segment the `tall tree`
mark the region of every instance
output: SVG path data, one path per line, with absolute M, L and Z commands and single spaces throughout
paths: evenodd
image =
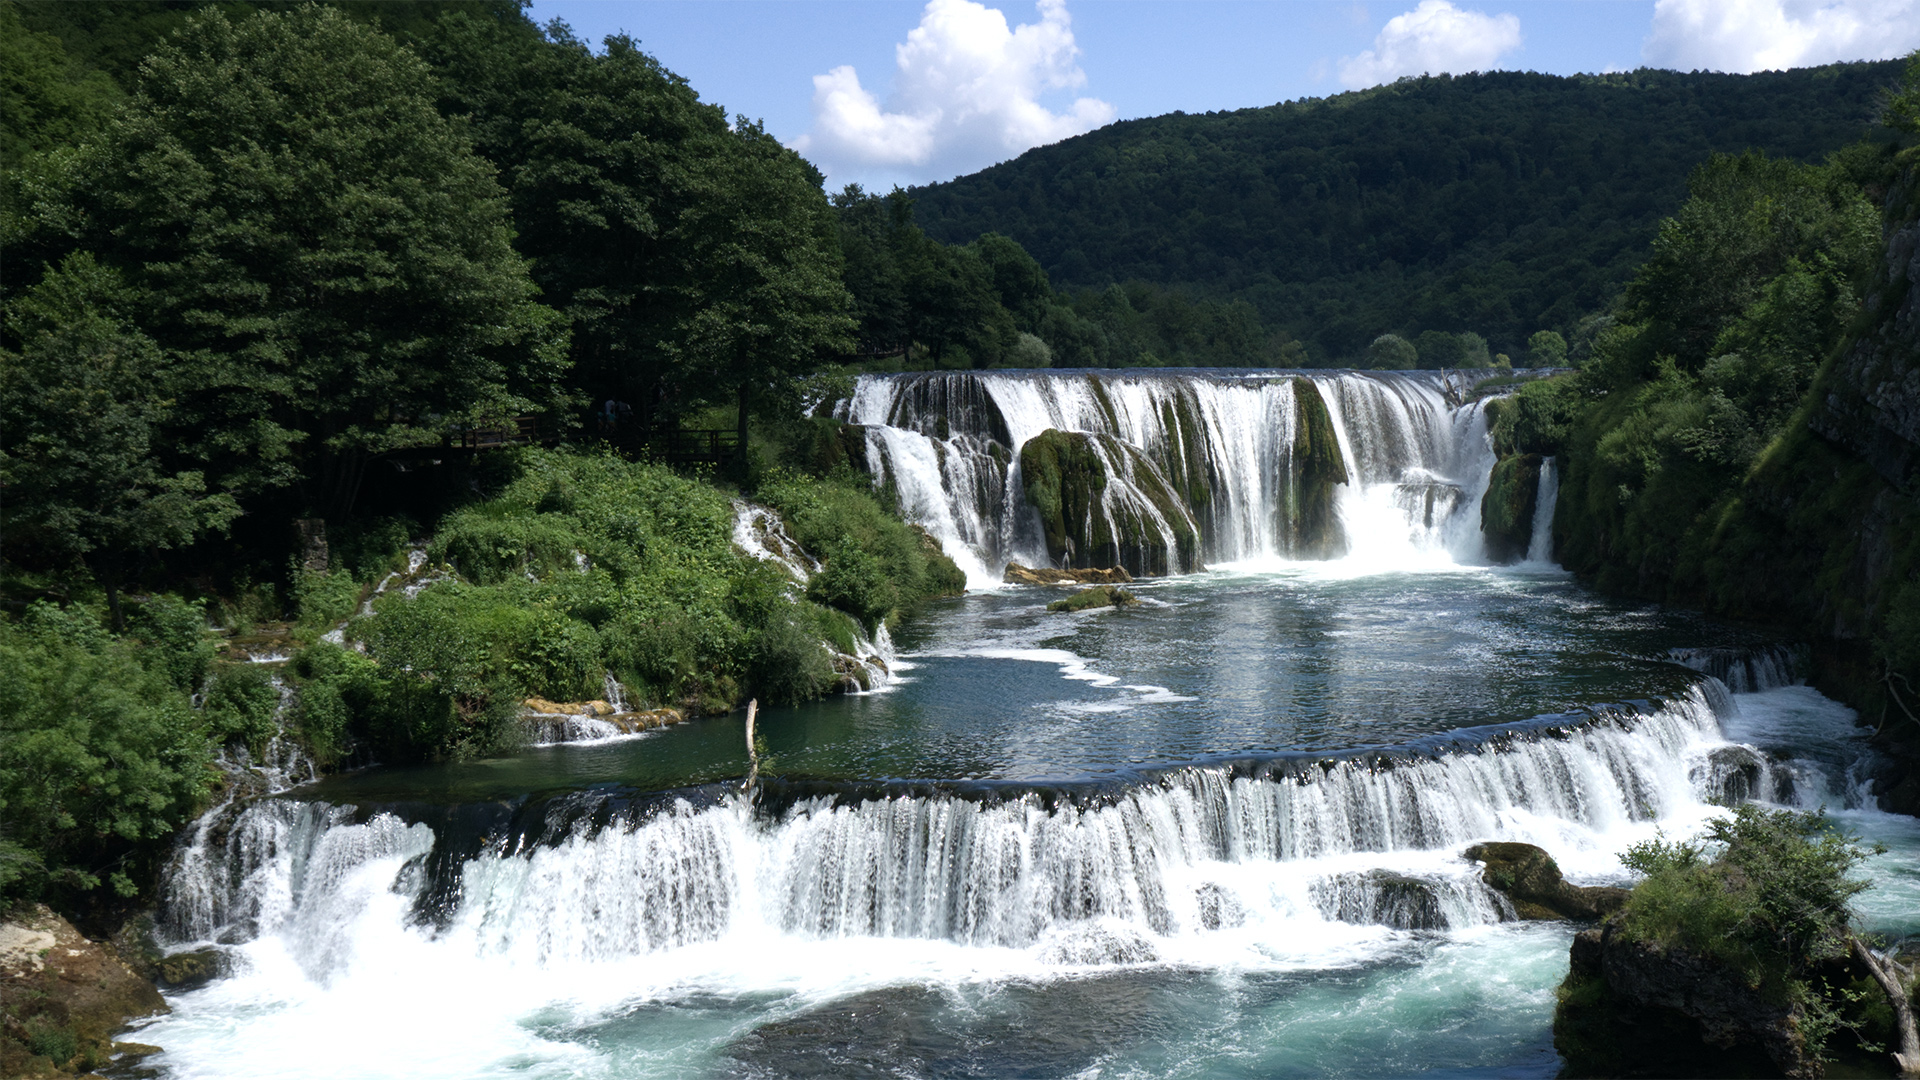
M 143 550 L 184 545 L 206 530 L 223 528 L 239 511 L 226 493 L 209 493 L 200 471 L 161 465 L 156 444 L 171 412 L 159 347 L 129 323 L 130 296 L 114 274 L 83 252 L 72 257 L 11 306 L 6 331 L 21 351 L 0 350 L 0 485 L 7 493 L 0 526 L 12 559 L 23 547 L 34 549 L 44 564 L 84 562 L 105 590 L 115 629 L 125 629 L 119 594 L 131 560 Z
M 464 127 L 436 111 L 430 70 L 397 42 L 328 8 L 308 6 L 231 21 L 217 9 L 201 13 L 146 60 L 134 100 L 69 171 L 62 194 L 38 205 L 39 251 L 65 246 L 98 253 L 140 296 L 139 325 L 164 352 L 175 401 L 169 444 L 237 493 L 297 483 L 309 508 L 331 517 L 350 511 L 368 460 L 386 451 L 439 442 L 447 425 L 553 406 L 564 362 L 564 333 L 554 313 L 538 304 L 524 261 L 513 251 L 505 201 L 488 164 L 472 152 Z

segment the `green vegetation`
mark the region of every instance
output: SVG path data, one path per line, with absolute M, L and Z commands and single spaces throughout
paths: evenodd
M 1294 378 L 1292 384 L 1295 405 L 1294 430 L 1286 488 L 1285 520 L 1291 531 L 1287 539 L 1291 556 L 1298 558 L 1332 558 L 1340 554 L 1344 538 L 1337 519 L 1334 504 L 1334 488 L 1350 481 L 1330 413 L 1317 387 L 1308 379 Z
M 1805 995 L 1807 975 L 1817 963 L 1849 954 L 1848 901 L 1871 884 L 1848 876 L 1869 853 L 1851 836 L 1837 831 L 1820 815 L 1741 804 L 1728 816 L 1709 823 L 1706 847 L 1657 839 L 1633 846 L 1621 857 L 1624 865 L 1645 877 L 1631 894 L 1620 918 L 1621 930 L 1632 938 L 1713 958 L 1738 970 L 1752 984 L 1779 996 Z
M 597 53 L 558 24 L 538 28 L 512 0 L 60 4 L 0 0 L 0 101 L 8 116 L 0 197 L 0 483 L 6 489 L 0 611 L 0 902 L 38 894 L 72 912 L 144 889 L 171 834 L 203 809 L 227 762 L 291 737 L 323 767 L 492 754 L 520 743 L 523 699 L 593 700 L 616 678 L 633 703 L 717 713 L 745 701 L 800 702 L 837 686 L 835 658 L 904 608 L 965 587 L 960 570 L 850 471 L 837 425 L 805 417 L 803 406 L 836 387 L 857 326 L 841 253 L 841 222 L 812 167 L 753 124 L 734 120 L 621 36 Z M 807 588 L 732 547 L 735 498 L 771 504 L 822 566 Z M 726 480 L 646 461 L 644 430 L 726 425 L 739 435 Z M 613 424 L 581 438 L 585 404 L 634 402 Z M 220 635 L 227 653 L 292 652 L 282 668 L 215 659 Z M 1016 332 L 1008 356 L 1045 358 L 1047 345 Z M 476 451 L 503 430 L 534 446 Z M 405 552 L 418 544 L 429 561 L 412 572 Z
M 1683 202 L 1688 173 L 1712 154 L 1759 150 L 1779 159 L 1812 162 L 1862 136 L 1899 67 L 1888 61 L 1739 76 L 1651 71 L 1565 78 L 1514 71 L 1420 78 L 1330 98 L 1203 115 L 1177 114 L 1118 123 L 959 179 L 913 191 L 915 215 L 930 236 L 956 244 L 995 230 L 1025 246 L 1059 288 L 1099 296 L 1110 285 L 1149 281 L 1203 304 L 1249 303 L 1265 332 L 1300 342 L 1316 364 L 1356 364 L 1382 331 L 1417 341 L 1422 331 L 1475 332 L 1520 364 L 1531 335 L 1545 328 L 1572 340 L 1581 317 L 1609 305 L 1643 259 L 1659 220 Z
M 157 601 L 161 609 L 136 622 L 139 638 L 119 638 L 107 632 L 97 610 L 35 603 L 19 619 L 0 622 L 0 821 L 0 898 L 46 893 L 70 906 L 107 902 L 91 897 L 104 886 L 120 898 L 133 897 L 148 879 L 176 829 L 199 807 L 218 776 L 210 767 L 213 733 L 188 698 L 209 663 L 198 633 L 180 635 L 182 604 Z
M 1741 805 L 1709 824 L 1703 843 L 1670 842 L 1660 838 L 1634 845 L 1621 860 L 1642 877 L 1594 944 L 1614 960 L 1578 956 L 1560 993 L 1554 1035 L 1574 1075 L 1631 1074 L 1653 1061 L 1688 1076 L 1701 1066 L 1702 1030 L 1741 1032 L 1742 1052 L 1720 1058 L 1716 1075 L 1765 1075 L 1796 1061 L 1815 1065 L 1856 1049 L 1878 1055 L 1894 1028 L 1889 1003 L 1869 978 L 1852 973 L 1847 962 L 1861 952 L 1851 924 L 1850 900 L 1872 885 L 1850 875 L 1871 852 L 1817 814 Z

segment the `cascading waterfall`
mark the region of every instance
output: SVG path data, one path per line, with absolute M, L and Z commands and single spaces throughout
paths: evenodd
M 1092 514 L 1107 516 L 1116 532 L 1141 519 L 1161 550 L 1179 549 L 1182 516 L 1198 528 L 1204 561 L 1227 562 L 1294 556 L 1301 420 L 1318 406 L 1297 399 L 1310 387 L 1332 423 L 1348 480 L 1333 489 L 1347 549 L 1378 559 L 1437 552 L 1465 562 L 1484 561 L 1476 514 L 1493 460 L 1480 405 L 1451 406 L 1439 372 L 1129 371 L 940 373 L 861 377 L 852 397 L 836 406 L 837 418 L 865 427 L 868 468 L 897 493 L 902 512 L 940 539 L 976 585 L 997 582 L 1004 562 L 1052 563 L 1039 516 L 1027 498 L 1021 450 L 1046 430 L 1085 434 L 1105 468 L 1107 486 Z
M 280 799 L 255 802 L 226 831 L 201 830 L 173 867 L 163 926 L 180 945 L 279 936 L 318 980 L 348 955 L 343 939 L 377 894 L 410 897 L 416 916 L 474 951 L 541 963 L 607 960 L 748 934 L 799 938 L 913 938 L 1021 949 L 1085 964 L 1154 958 L 1167 943 L 1252 919 L 1346 920 L 1436 930 L 1511 917 L 1456 853 L 1466 842 L 1492 837 L 1564 843 L 1571 834 L 1599 836 L 1704 809 L 1720 776 L 1703 767 L 1720 742 L 1713 706 L 1697 691 L 1644 714 L 1606 710 L 1584 721 L 1493 732 L 1406 754 L 1193 765 L 1080 799 L 1009 790 L 989 799 L 937 793 L 842 792 L 755 803 L 728 788 L 633 815 L 591 815 L 549 837 L 454 837 L 395 815 Z

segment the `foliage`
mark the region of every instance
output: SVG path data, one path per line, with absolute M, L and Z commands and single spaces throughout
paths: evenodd
M 175 409 L 167 394 L 159 349 L 127 316 L 135 301 L 116 273 L 78 252 L 7 306 L 6 336 L 19 352 L 0 347 L 0 425 L 8 434 L 0 456 L 0 483 L 7 490 L 6 525 L 10 546 L 23 546 L 57 568 L 81 560 L 106 590 L 116 622 L 121 620 L 118 593 L 130 559 L 138 550 L 182 546 L 209 530 L 223 530 L 240 509 L 225 493 L 209 493 L 199 469 L 169 467 L 161 457 Z
M 24 156 L 77 142 L 105 123 L 119 90 L 105 73 L 91 69 L 70 57 L 58 37 L 28 29 L 17 6 L 0 3 L 0 114 L 8 119 L 0 132 L 0 160 L 11 170 Z
M 166 851 L 169 838 L 197 808 L 213 780 L 208 741 L 184 691 L 174 685 L 161 650 L 145 651 L 105 633 L 98 612 L 36 603 L 19 621 L 0 621 L 0 821 L 4 821 L 5 869 L 0 886 L 8 898 L 43 889 L 62 900 L 75 901 L 107 884 L 121 897 L 132 896 Z
M 215 672 L 203 696 L 204 721 L 209 736 L 217 743 L 236 742 L 256 752 L 276 733 L 275 715 L 280 705 L 279 691 L 269 673 L 258 664 L 227 664 Z
M 1815 964 L 1846 955 L 1849 948 L 1849 901 L 1871 883 L 1848 876 L 1870 853 L 1854 836 L 1836 830 L 1822 815 L 1743 804 L 1709 824 L 1705 845 L 1669 842 L 1661 838 L 1634 845 L 1621 858 L 1629 868 L 1644 875 L 1622 911 L 1621 930 L 1632 937 L 1719 960 L 1742 972 L 1751 984 L 1784 998 L 1805 999 L 1811 993 L 1806 981 Z
M 34 210 L 22 254 L 59 260 L 87 251 L 124 278 L 135 297 L 133 320 L 165 359 L 169 443 L 238 492 L 306 481 L 312 502 L 336 517 L 351 509 L 368 454 L 439 441 L 448 419 L 511 415 L 552 403 L 564 339 L 512 249 L 505 203 L 487 163 L 473 153 L 462 127 L 435 111 L 429 69 L 394 41 L 323 7 L 310 5 L 231 21 L 216 9 L 201 13 L 146 59 L 135 97 Z
M 1473 329 L 1489 338 L 1492 350 L 1519 356 L 1528 334 L 1547 327 L 1568 335 L 1583 315 L 1607 307 L 1643 257 L 1658 221 L 1682 201 L 1685 175 L 1710 154 L 1760 149 L 1777 158 L 1811 161 L 1861 136 L 1898 64 L 1884 61 L 1738 76 L 1649 70 L 1567 78 L 1514 71 L 1420 78 L 1333 97 L 1202 115 L 1177 114 L 1122 122 L 1033 151 L 975 174 L 913 191 L 915 216 L 931 237 L 956 244 L 994 230 L 1022 244 L 1063 290 L 1096 290 L 1135 279 L 1253 305 L 1266 329 L 1298 338 L 1323 362 L 1359 357 L 1378 333 Z
M 756 500 L 780 512 L 792 537 L 809 551 L 825 553 L 832 584 L 822 588 L 849 596 L 847 611 L 869 622 L 886 615 L 893 608 L 909 608 L 932 598 L 958 594 L 965 589 L 965 575 L 928 535 L 889 512 L 865 485 L 850 477 L 817 479 L 783 469 L 765 479 L 755 491 Z M 835 553 L 849 566 L 843 576 L 832 568 Z M 893 603 L 878 607 L 891 591 Z
M 1385 370 L 1404 370 L 1416 367 L 1420 358 L 1419 352 L 1413 344 L 1397 334 L 1388 333 L 1377 336 L 1368 347 L 1365 356 L 1365 365 L 1368 369 Z

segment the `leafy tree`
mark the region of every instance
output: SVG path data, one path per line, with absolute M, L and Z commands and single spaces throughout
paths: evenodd
M 1566 340 L 1558 331 L 1548 330 L 1536 331 L 1528 340 L 1527 347 L 1529 358 L 1536 367 L 1558 367 L 1565 366 L 1568 353 L 1568 345 Z
M 239 492 L 299 483 L 308 504 L 334 516 L 350 510 L 369 459 L 388 450 L 439 442 L 447 423 L 508 415 L 555 405 L 564 337 L 551 312 L 537 304 L 524 263 L 511 249 L 506 207 L 487 164 L 473 154 L 461 127 L 435 112 L 429 70 L 396 42 L 329 9 L 307 6 L 232 22 L 215 9 L 201 14 L 147 59 L 134 100 L 76 166 L 62 195 L 38 207 L 36 246 L 89 250 L 120 273 L 141 300 L 137 322 L 165 354 L 176 407 L 169 434 L 187 459 L 215 466 L 221 486 Z
M 1662 223 L 1648 261 L 1635 275 L 1626 292 L 1628 316 L 1648 324 L 1647 350 L 1674 357 L 1686 371 L 1703 367 L 1725 326 L 1758 299 L 1766 283 L 1788 270 L 1791 260 L 1823 257 L 1852 269 L 1869 263 L 1880 241 L 1877 215 L 1845 173 L 1750 152 L 1739 156 L 1716 156 L 1696 170 L 1689 182 L 1690 197 L 1677 214 Z
M 0 620 L 0 822 L 0 865 L 0 894 L 10 898 L 41 885 L 72 902 L 108 883 L 119 896 L 130 897 L 167 849 L 173 832 L 186 823 L 211 785 L 210 748 L 184 693 L 172 685 L 164 673 L 144 665 L 137 649 L 102 632 L 97 613 L 75 608 L 64 611 L 43 603 L 30 607 L 20 622 Z
M 172 417 L 160 348 L 130 323 L 131 296 L 114 272 L 79 252 L 10 307 L 7 332 L 20 351 L 0 350 L 0 427 L 7 435 L 0 447 L 0 484 L 7 492 L 3 523 L 14 559 L 25 546 L 55 566 L 83 561 L 105 590 L 114 627 L 125 629 L 119 591 L 134 557 L 148 550 L 184 546 L 205 531 L 223 529 L 240 511 L 230 495 L 208 492 L 201 471 L 163 466 L 159 445 Z
M 1389 333 L 1377 336 L 1369 346 L 1366 355 L 1366 368 L 1374 370 L 1404 370 L 1414 368 L 1419 360 L 1419 353 L 1413 344 L 1398 335 Z
M 57 36 L 30 31 L 21 19 L 19 11 L 12 3 L 0 3 L 0 114 L 8 118 L 0 132 L 0 162 L 12 170 L 25 155 L 76 142 L 102 126 L 119 94 L 111 79 L 102 72 L 89 70 L 69 57 Z
M 816 171 L 756 125 L 742 122 L 721 142 L 722 152 L 709 161 L 705 197 L 681 215 L 674 229 L 687 260 L 674 287 L 683 294 L 689 312 L 670 350 L 711 397 L 734 397 L 742 452 L 746 447 L 749 410 L 755 393 L 788 392 L 792 380 L 816 368 L 824 358 L 850 348 L 853 322 L 845 313 L 850 301 L 840 278 L 835 226 Z

